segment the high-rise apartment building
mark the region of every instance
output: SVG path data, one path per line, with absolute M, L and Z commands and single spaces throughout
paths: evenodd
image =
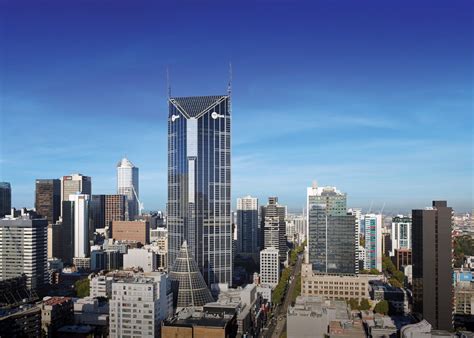
M 89 201 L 90 195 L 82 194 L 73 194 L 69 196 L 69 201 L 74 202 L 74 214 L 73 218 L 74 224 L 73 232 L 74 254 L 74 258 L 82 258 L 89 257 L 90 250 L 89 235 L 90 237 L 89 220 Z
M 382 231 L 382 214 L 364 214 L 362 220 L 364 224 L 365 234 L 365 254 L 364 269 L 368 270 L 373 269 L 377 269 L 378 271 L 382 271 L 382 259 L 383 253 L 382 246 L 383 242 Z
M 38 219 L 32 218 L 33 216 L 27 214 L 17 218 L 8 218 L 0 219 L 0 279 L 6 279 L 20 276 L 24 273 L 27 277 L 27 286 L 32 289 L 39 290 L 43 289 L 49 282 L 49 277 L 47 271 L 47 232 L 48 222 L 44 219 Z
M 134 165 L 131 161 L 125 158 L 118 162 L 117 167 L 117 194 L 125 195 L 126 197 L 127 208 L 126 215 L 126 220 L 134 220 L 139 214 L 139 168 Z
M 109 333 L 111 338 L 128 337 L 160 337 L 161 321 L 169 317 L 172 313 L 172 299 L 168 277 L 168 274 L 156 272 L 146 276 L 123 278 L 112 283 L 112 298 L 110 301 L 110 314 Z
M 168 186 L 167 221 L 169 240 L 169 265 L 172 266 L 178 255 L 183 242 L 187 241 L 188 246 L 202 273 L 208 286 L 219 283 L 232 283 L 232 264 L 231 189 L 231 130 L 230 95 L 216 96 L 179 97 L 169 98 L 168 139 Z
M 447 206 L 447 201 L 433 201 L 431 208 L 412 210 L 412 252 L 413 274 L 413 311 L 420 314 L 436 329 L 443 330 L 451 330 L 453 326 L 453 303 L 452 238 L 452 208 Z
M 341 273 L 352 274 L 357 272 L 358 266 L 356 251 L 357 251 L 357 234 L 355 220 L 355 216 L 347 213 L 346 200 L 346 194 L 341 192 L 334 187 L 318 187 L 316 183 L 307 189 L 307 210 L 308 238 L 308 263 L 312 264 L 313 270 L 320 273 Z
M 46 218 L 50 224 L 54 223 L 58 220 L 61 213 L 61 181 L 58 179 L 36 179 L 35 204 L 35 209 L 38 215 Z
M 0 218 L 4 217 L 5 215 L 9 215 L 11 211 L 11 186 L 9 182 L 0 182 Z
M 257 239 L 258 223 L 258 199 L 250 196 L 237 199 L 237 223 L 237 253 L 245 255 L 249 255 L 256 256 L 258 253 Z
M 278 245 L 274 246 L 279 252 L 279 257 L 281 262 L 285 261 L 287 257 L 287 252 L 288 250 L 286 238 L 286 216 L 287 210 L 286 206 L 280 205 L 278 202 L 278 197 L 269 197 L 267 206 L 261 206 L 261 216 L 260 220 L 261 222 L 260 229 L 263 235 L 261 236 L 262 238 L 261 248 L 267 248 L 268 239 L 265 237 L 267 233 L 272 235 L 273 238 L 274 233 L 267 231 L 270 229 L 265 230 L 265 225 L 270 218 L 278 221 Z
M 69 195 L 77 193 L 91 195 L 91 177 L 85 176 L 81 174 L 74 174 L 70 175 L 61 177 L 61 205 L 63 201 L 69 201 Z M 61 213 L 62 216 L 62 210 Z
M 395 256 L 395 250 L 400 249 L 406 249 L 408 250 L 412 248 L 411 238 L 411 234 L 412 222 L 409 216 L 398 215 L 398 216 L 392 218 L 391 235 L 391 249 L 390 256 Z
M 280 267 L 279 250 L 273 247 L 270 247 L 260 251 L 260 280 L 262 284 L 266 284 L 274 287 L 278 284 L 280 275 Z

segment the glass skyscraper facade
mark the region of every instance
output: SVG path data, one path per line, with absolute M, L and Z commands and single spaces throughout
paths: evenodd
M 326 273 L 342 273 L 351 274 L 356 273 L 358 264 L 356 256 L 357 233 L 355 215 L 347 214 L 346 201 L 346 194 L 339 191 L 334 187 L 319 187 L 315 186 L 308 188 L 307 194 L 308 226 L 308 259 L 315 272 Z
M 139 168 L 126 158 L 124 158 L 118 162 L 117 167 L 117 194 L 125 195 L 127 200 L 126 217 L 127 220 L 134 220 L 138 216 L 140 212 L 139 201 L 138 202 L 139 194 Z
M 168 202 L 167 206 L 169 239 L 169 266 L 172 266 L 178 256 L 182 243 L 186 241 L 190 252 L 195 259 L 208 286 L 219 283 L 232 283 L 232 237 L 230 201 L 231 195 L 231 132 L 230 96 L 226 95 L 218 96 L 179 97 L 169 98 L 168 139 Z
M 258 220 L 258 199 L 250 196 L 237 199 L 237 252 L 240 254 L 247 254 L 258 255 L 259 252 L 257 242 Z

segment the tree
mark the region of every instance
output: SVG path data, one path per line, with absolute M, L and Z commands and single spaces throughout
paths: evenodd
M 74 287 L 76 292 L 76 296 L 80 298 L 86 297 L 89 296 L 90 292 L 90 282 L 88 278 L 84 278 L 84 279 L 79 280 L 74 283 Z
M 381 301 L 375 305 L 374 311 L 375 313 L 384 314 L 384 315 L 388 314 L 389 309 L 389 305 L 387 301 L 385 300 L 383 300 Z
M 348 301 L 348 303 L 351 308 L 351 310 L 358 310 L 360 308 L 359 303 L 360 302 L 356 299 L 352 298 Z
M 364 298 L 363 298 L 360 303 L 359 308 L 361 310 L 370 310 L 371 307 L 369 302 L 368 299 Z
M 393 272 L 393 277 L 397 279 L 401 284 L 403 284 L 405 280 L 405 276 L 403 272 L 397 270 Z
M 389 283 L 394 287 L 398 288 L 402 288 L 403 286 L 397 278 L 393 277 L 389 279 Z

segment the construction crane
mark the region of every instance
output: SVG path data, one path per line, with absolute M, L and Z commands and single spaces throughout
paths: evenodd
M 132 189 L 135 197 L 137 201 L 139 209 L 138 212 L 139 210 L 139 215 L 142 215 L 143 208 L 144 210 L 143 204 L 139 199 L 136 191 L 134 186 L 132 184 Z

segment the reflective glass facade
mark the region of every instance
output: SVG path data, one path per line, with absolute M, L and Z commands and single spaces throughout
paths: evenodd
M 315 272 L 330 273 L 343 273 L 352 274 L 357 272 L 356 247 L 357 242 L 356 219 L 355 215 L 347 214 L 346 201 L 346 194 L 339 191 L 333 187 L 312 187 L 308 189 L 307 201 L 308 209 L 308 244 L 309 262 Z
M 201 96 L 199 97 L 188 97 L 170 98 L 169 103 L 168 134 L 168 202 L 167 206 L 169 239 L 169 266 L 173 266 L 182 244 L 186 239 L 190 251 L 195 259 L 207 284 L 224 283 L 232 283 L 232 236 L 230 202 L 231 190 L 230 133 L 231 121 L 229 96 Z

